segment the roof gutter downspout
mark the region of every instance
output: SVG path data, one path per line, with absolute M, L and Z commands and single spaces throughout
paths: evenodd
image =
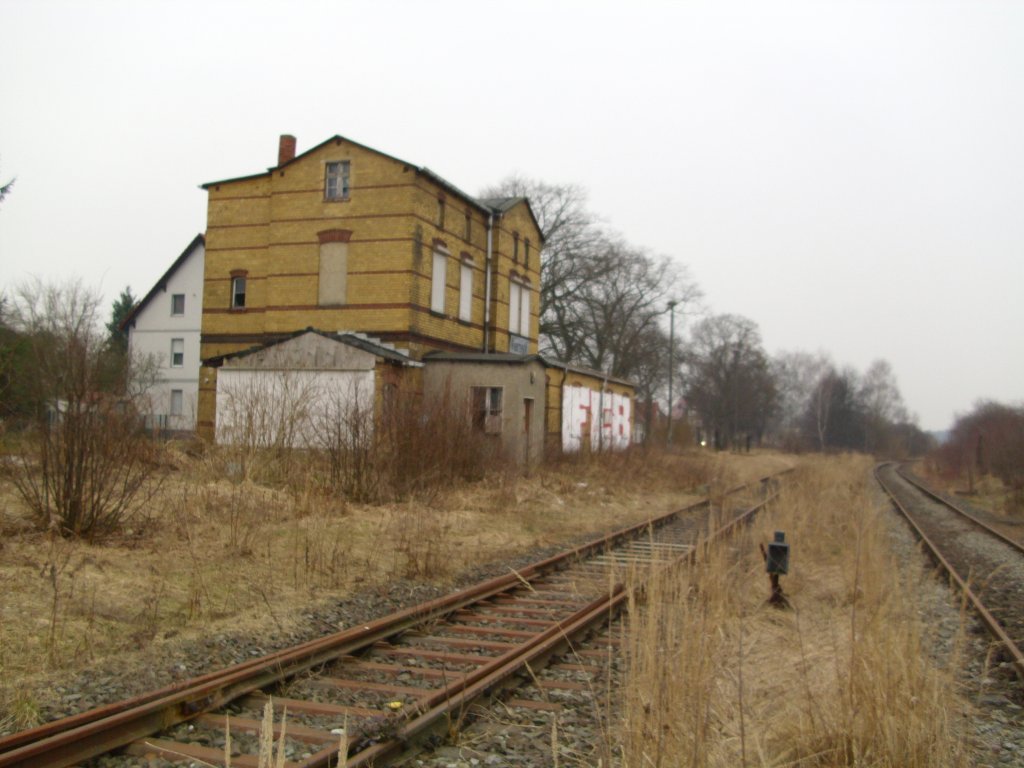
M 608 379 L 606 374 L 602 380 L 601 390 L 599 400 L 600 417 L 598 422 L 599 428 L 599 442 L 598 449 L 599 453 L 603 452 L 604 448 L 605 411 L 604 406 L 605 391 L 607 387 Z
M 485 295 L 484 328 L 482 350 L 486 354 L 488 351 L 488 340 L 490 328 L 491 298 L 491 280 L 493 237 L 493 232 L 494 212 L 488 212 L 486 247 L 485 270 Z

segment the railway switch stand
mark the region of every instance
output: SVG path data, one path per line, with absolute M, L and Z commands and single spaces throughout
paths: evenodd
M 781 531 L 774 531 L 774 541 L 768 545 L 767 550 L 762 545 L 761 549 L 766 565 L 766 571 L 769 575 L 771 586 L 771 595 L 769 603 L 783 607 L 789 606 L 780 584 L 779 577 L 788 573 L 789 557 L 789 544 L 785 542 L 785 533 Z

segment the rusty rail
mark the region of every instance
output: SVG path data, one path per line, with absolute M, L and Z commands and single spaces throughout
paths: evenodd
M 556 570 L 669 522 L 682 514 L 711 504 L 707 497 L 666 514 L 620 530 L 558 554 L 523 569 L 367 623 L 224 669 L 220 670 L 0 739 L 0 768 L 60 768 L 86 760 L 191 719 L 255 691 L 344 656 L 351 655 L 427 621 L 444 617 L 475 602 L 494 596 L 546 571 Z M 457 698 L 459 702 L 487 690 L 532 659 L 542 655 L 586 625 L 586 616 L 606 615 L 622 600 L 621 589 L 605 603 L 589 606 L 583 612 L 554 627 L 503 658 L 501 666 L 490 665 L 478 674 L 467 677 Z M 405 726 L 409 737 L 429 726 L 429 711 Z M 717 536 L 745 520 L 766 503 L 767 498 L 713 534 Z M 327 750 L 302 763 L 309 766 L 328 765 Z M 764 490 L 778 474 L 756 480 Z M 727 496 L 750 487 L 744 483 L 726 491 Z M 439 712 L 445 705 L 440 701 L 431 703 Z M 350 766 L 365 764 L 349 761 Z
M 958 574 L 937 546 L 917 524 L 904 506 L 881 478 L 880 471 L 883 467 L 894 466 L 890 463 L 876 465 L 874 472 L 875 478 L 890 500 L 925 545 L 929 554 L 955 582 L 989 631 L 1008 654 L 1019 679 L 1024 681 L 1024 655 L 995 617 L 990 612 L 970 586 L 967 580 Z M 920 488 L 917 483 L 910 481 L 897 470 L 898 474 L 909 483 L 939 503 L 960 513 L 964 513 L 937 495 Z M 973 522 L 986 527 L 972 516 L 964 515 Z

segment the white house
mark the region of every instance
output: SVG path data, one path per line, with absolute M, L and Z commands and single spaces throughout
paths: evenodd
M 123 325 L 128 331 L 130 353 L 137 357 L 151 356 L 158 366 L 157 381 L 148 391 L 142 408 L 149 428 L 174 432 L 195 430 L 200 361 L 200 337 L 204 273 L 205 241 L 203 234 L 198 234 L 125 320 Z

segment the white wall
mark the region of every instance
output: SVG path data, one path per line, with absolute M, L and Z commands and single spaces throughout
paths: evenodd
M 367 437 L 372 430 L 374 398 L 374 370 L 266 370 L 234 369 L 224 366 L 218 372 L 216 402 L 216 442 L 220 444 L 242 445 L 252 448 L 271 447 L 279 444 L 294 447 L 322 446 L 322 440 L 344 433 L 350 420 L 358 420 L 360 428 Z
M 136 316 L 133 327 L 129 327 L 129 347 L 133 356 L 152 356 L 158 365 L 158 382 L 149 389 L 142 409 L 147 415 L 166 418 L 166 428 L 173 430 L 195 430 L 200 360 L 200 337 L 205 247 L 200 242 L 168 279 L 165 290 L 157 292 Z M 171 367 L 171 340 L 180 337 L 184 342 L 184 356 L 183 367 Z M 171 416 L 171 392 L 175 388 L 183 391 L 182 416 Z M 182 316 L 172 316 L 172 294 L 185 294 L 185 310 Z
M 578 452 L 583 447 L 585 435 L 589 434 L 590 451 L 619 450 L 628 447 L 631 438 L 630 431 L 632 402 L 630 398 L 607 391 L 603 392 L 578 385 L 567 385 L 562 390 L 562 449 L 566 452 Z

